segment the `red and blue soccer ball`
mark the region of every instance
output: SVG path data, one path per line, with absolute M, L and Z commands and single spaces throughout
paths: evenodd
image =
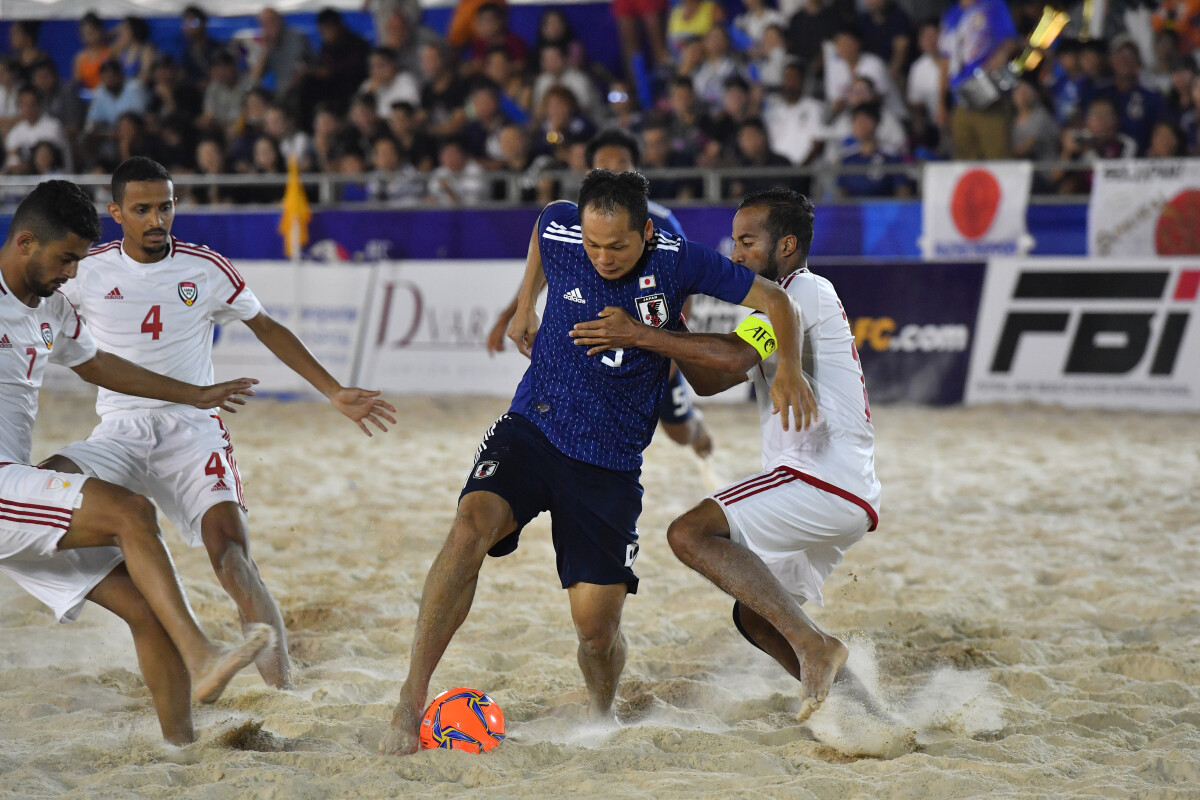
M 421 723 L 420 740 L 423 749 L 448 749 L 479 753 L 493 749 L 505 738 L 505 721 L 500 707 L 484 693 L 468 688 L 456 688 L 437 695 L 426 710 Z

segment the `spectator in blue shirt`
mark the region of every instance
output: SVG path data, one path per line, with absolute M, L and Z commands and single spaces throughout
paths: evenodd
M 90 131 L 106 129 L 112 126 L 121 114 L 131 112 L 141 115 L 146 112 L 148 104 L 147 95 L 141 83 L 136 78 L 127 78 L 120 62 L 115 59 L 108 59 L 100 68 L 101 84 L 96 88 L 86 119 L 86 128 Z
M 901 157 L 881 151 L 875 135 L 880 119 L 880 107 L 872 103 L 855 106 L 851 113 L 852 137 L 843 144 L 842 165 L 872 166 L 903 164 Z M 845 174 L 838 178 L 839 193 L 845 197 L 887 197 L 908 196 L 912 194 L 912 186 L 903 174 L 881 170 L 858 174 Z
M 1060 125 L 1069 126 L 1079 124 L 1082 120 L 1084 110 L 1090 101 L 1094 88 L 1094 82 L 1084 69 L 1082 62 L 1083 44 L 1074 38 L 1060 41 L 1054 56 L 1055 63 L 1054 70 L 1049 86 L 1053 99 L 1053 108 L 1056 118 Z
M 1111 83 L 1097 89 L 1096 95 L 1111 98 L 1118 111 L 1120 131 L 1136 141 L 1139 154 L 1144 154 L 1149 145 L 1154 124 L 1166 116 L 1166 105 L 1163 96 L 1158 92 L 1143 85 L 1139 79 L 1142 65 L 1141 57 L 1135 42 L 1128 34 L 1121 34 L 1113 38 L 1110 50 L 1110 62 L 1113 74 Z
M 999 0 L 961 0 L 948 9 L 942 19 L 939 47 L 945 68 L 947 86 L 955 97 L 955 106 L 949 117 L 940 109 L 938 124 L 943 128 L 948 121 L 950 128 L 953 154 L 956 159 L 1002 159 L 1011 157 L 1010 137 L 1011 105 L 1005 96 L 986 109 L 972 108 L 965 104 L 961 91 L 976 75 L 976 70 L 990 72 L 1003 66 L 1016 48 L 1017 31 L 1007 5 Z

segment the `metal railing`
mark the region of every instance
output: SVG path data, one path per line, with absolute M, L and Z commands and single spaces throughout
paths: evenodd
M 755 167 L 642 169 L 652 185 L 657 181 L 683 182 L 700 189 L 696 196 L 666 200 L 671 206 L 712 205 L 730 202 L 727 189 L 734 181 L 777 182 L 793 185 L 807 184 L 813 197 L 823 203 L 859 203 L 896 198 L 844 198 L 836 196 L 837 179 L 844 175 L 900 175 L 912 182 L 917 198 L 921 192 L 923 162 L 898 164 L 864 165 L 837 165 L 822 163 L 801 167 Z M 304 173 L 300 179 L 316 207 L 350 204 L 394 208 L 398 205 L 385 199 L 342 201 L 342 189 L 347 186 L 410 179 L 416 181 L 428 180 L 432 173 L 392 172 L 372 172 L 356 175 L 329 173 Z M 565 170 L 545 170 L 535 176 L 529 172 L 488 171 L 473 177 L 489 186 L 503 184 L 503 199 L 471 203 L 470 207 L 491 208 L 541 204 L 517 201 L 529 187 L 532 178 L 577 183 L 583 175 Z M 281 193 L 288 179 L 286 174 L 249 174 L 231 173 L 216 175 L 178 174 L 173 176 L 175 185 L 185 199 L 193 187 L 216 187 L 228 189 L 280 187 Z M 93 190 L 98 203 L 106 203 L 110 176 L 93 174 L 0 176 L 0 194 L 6 205 L 12 205 L 37 184 L 51 178 L 64 178 Z M 1042 161 L 1033 163 L 1035 175 L 1051 176 L 1055 172 L 1087 172 L 1095 168 L 1095 162 L 1069 161 Z M 1087 202 L 1087 195 L 1064 195 L 1038 192 L 1036 184 L 1031 203 L 1049 205 Z M 276 207 L 277 203 L 223 203 L 202 205 L 186 202 L 189 211 L 258 205 Z M 403 207 L 419 208 L 446 207 L 437 204 L 408 202 Z

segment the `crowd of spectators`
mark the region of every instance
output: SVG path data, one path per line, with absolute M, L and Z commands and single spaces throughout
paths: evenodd
M 617 0 L 612 5 L 624 59 L 615 72 L 589 56 L 562 10 L 546 6 L 532 42 L 511 32 L 504 2 L 469 0 L 459 3 L 445 37 L 422 26 L 420 5 L 412 0 L 369 0 L 375 27 L 373 43 L 353 32 L 338 11 L 325 10 L 316 16 L 318 46 L 271 7 L 258 13 L 256 34 L 218 45 L 209 35 L 204 10 L 189 6 L 180 20 L 187 45 L 177 56 L 156 51 L 146 20 L 128 16 L 111 30 L 92 12 L 78 22 L 81 45 L 66 76 L 38 46 L 38 22 L 12 22 L 7 53 L 0 60 L 0 123 L 8 175 L 106 174 L 131 154 L 155 157 L 177 175 L 214 176 L 211 183 L 185 187 L 181 198 L 195 204 L 277 202 L 284 191 L 279 182 L 220 183 L 220 174 L 280 176 L 294 157 L 303 171 L 338 174 L 340 200 L 370 200 L 395 205 L 467 205 L 489 201 L 541 203 L 569 193 L 585 170 L 585 142 L 604 126 L 622 126 L 641 140 L 643 168 L 771 168 L 773 175 L 724 176 L 719 187 L 725 199 L 780 181 L 778 170 L 793 166 L 853 165 L 826 180 L 788 179 L 798 189 L 838 197 L 904 197 L 915 190 L 902 165 L 936 159 L 1026 158 L 1047 161 L 1200 155 L 1199 1 L 1133 3 L 1084 29 L 1077 21 L 1015 88 L 986 105 L 966 103 L 971 80 L 1018 57 L 1042 14 L 1043 2 L 986 0 L 763 0 L 725 3 L 713 0 Z M 1038 173 L 1035 192 L 1087 193 L 1087 170 L 1057 169 Z M 697 199 L 705 191 L 702 177 L 651 181 L 655 199 Z

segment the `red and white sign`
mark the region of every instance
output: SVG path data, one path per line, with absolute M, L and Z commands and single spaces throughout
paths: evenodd
M 1005 255 L 1025 255 L 1035 243 L 1028 233 L 1026 218 L 1032 175 L 1032 164 L 1024 161 L 987 162 L 927 162 L 924 167 L 922 195 L 923 232 L 919 242 L 923 256 L 928 260 L 958 260 Z
M 1194 159 L 1133 160 L 1100 161 L 1094 171 L 1093 188 L 1088 210 L 1088 253 L 1094 256 L 1177 256 L 1200 255 L 1200 160 Z
M 1200 318 L 1200 259 L 1046 259 L 994 259 L 988 264 L 965 395 L 967 404 L 1032 401 L 1074 408 L 1135 409 L 1153 411 L 1200 412 Z

